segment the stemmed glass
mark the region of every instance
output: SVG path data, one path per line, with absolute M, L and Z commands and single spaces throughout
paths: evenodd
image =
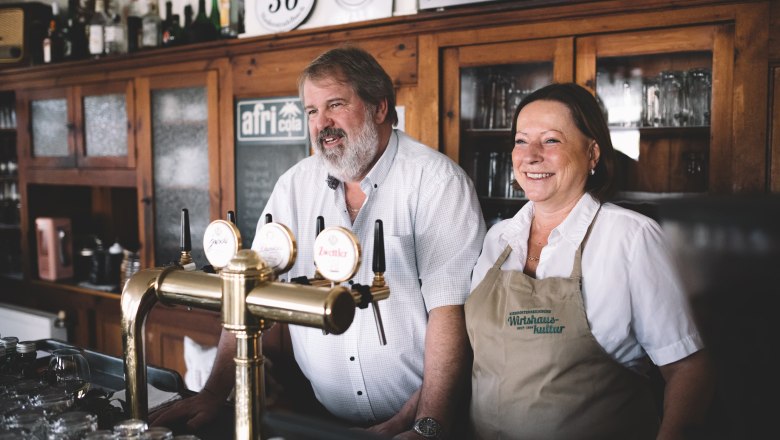
M 48 367 L 49 379 L 51 385 L 55 387 L 62 388 L 68 394 L 77 399 L 83 398 L 89 389 L 91 377 L 89 365 L 87 360 L 79 350 L 70 348 L 54 350 Z

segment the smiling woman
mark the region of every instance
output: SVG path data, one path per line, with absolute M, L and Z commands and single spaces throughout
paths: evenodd
M 703 422 L 711 395 L 711 377 L 701 338 L 694 323 L 658 224 L 651 219 L 602 200 L 611 192 L 614 154 L 606 123 L 593 95 L 576 84 L 553 84 L 533 92 L 518 105 L 513 124 L 514 147 L 512 155 L 515 176 L 530 201 L 513 217 L 490 228 L 472 277 L 472 292 L 465 305 L 466 325 L 473 351 L 471 419 L 476 438 L 653 438 L 666 435 L 675 436 Z M 676 396 L 664 402 L 663 423 L 659 419 L 648 374 L 651 361 L 659 366 L 666 383 L 666 396 Z

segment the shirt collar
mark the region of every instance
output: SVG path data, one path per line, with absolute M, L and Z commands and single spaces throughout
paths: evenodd
M 600 202 L 588 193 L 585 193 L 562 223 L 551 231 L 548 243 L 553 244 L 562 239 L 578 246 L 582 241 L 600 206 Z M 499 237 L 499 241 L 510 245 L 514 251 L 524 254 L 526 249 L 535 207 L 533 202 L 528 201 L 509 222 Z

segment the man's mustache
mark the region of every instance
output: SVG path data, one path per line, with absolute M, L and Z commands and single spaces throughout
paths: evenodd
M 319 132 L 317 139 L 318 144 L 322 144 L 327 137 L 346 137 L 346 132 L 340 128 L 328 127 Z

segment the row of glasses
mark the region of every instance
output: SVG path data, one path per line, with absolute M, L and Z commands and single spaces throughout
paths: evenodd
M 603 102 L 607 113 L 608 125 L 615 127 L 665 127 L 706 126 L 710 124 L 712 79 L 710 68 L 694 68 L 686 71 L 678 70 L 666 70 L 652 76 L 643 76 L 642 69 L 634 68 L 627 72 L 623 69 L 617 69 L 613 71 L 599 70 L 597 74 L 597 86 L 598 98 Z
M 483 79 L 478 77 L 473 83 L 473 93 L 476 98 L 476 114 L 472 121 L 472 129 L 504 129 L 511 128 L 515 109 L 519 104 L 533 90 L 522 88 L 520 79 L 513 75 L 497 71 L 492 71 Z
M 16 113 L 15 108 L 12 103 L 8 102 L 0 102 L 0 129 L 12 129 L 16 128 Z
M 53 351 L 44 378 L 23 379 L 17 377 L 10 381 L 5 381 L 0 394 L 0 437 L 40 439 L 51 438 L 68 440 L 82 438 L 86 432 L 94 431 L 97 427 L 97 416 L 87 412 L 75 410 L 75 402 L 85 396 L 88 389 L 91 377 L 88 362 L 79 350 L 67 348 Z
M 497 198 L 522 198 L 524 195 L 522 190 L 516 190 L 513 186 L 514 176 L 512 164 L 511 153 L 494 151 L 488 152 L 482 152 L 474 151 L 473 179 L 476 184 L 479 195 Z M 486 160 L 483 160 L 483 156 L 486 156 Z

